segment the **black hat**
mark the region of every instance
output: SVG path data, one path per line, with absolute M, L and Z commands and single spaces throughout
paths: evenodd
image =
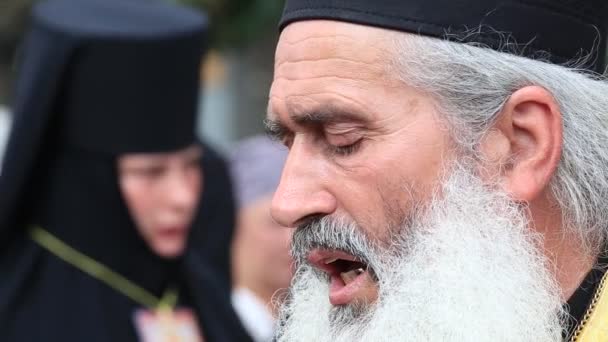
M 583 67 L 600 73 L 604 71 L 604 60 L 606 52 L 606 31 L 608 23 L 608 1 L 602 0 L 405 0 L 287 0 L 280 25 L 281 29 L 295 21 L 318 19 L 336 20 L 397 30 L 470 43 L 478 43 L 496 50 L 507 52 L 515 52 L 531 58 L 541 57 L 547 61 L 560 64 L 592 55 Z M 510 44 L 510 49 L 505 49 L 506 38 Z M 513 42 L 517 45 L 518 49 L 513 49 Z

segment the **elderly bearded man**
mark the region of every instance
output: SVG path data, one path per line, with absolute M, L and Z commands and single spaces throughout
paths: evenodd
M 291 149 L 272 206 L 272 215 L 279 224 L 296 228 L 291 247 L 298 267 L 287 304 L 283 308 L 278 341 L 554 341 L 608 341 L 608 295 L 603 283 L 608 227 L 608 85 L 603 77 L 608 2 L 604 0 L 400 0 L 288 0 L 284 11 L 269 102 L 268 129 Z

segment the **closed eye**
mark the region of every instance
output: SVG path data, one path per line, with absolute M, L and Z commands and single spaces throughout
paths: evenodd
M 359 139 L 353 143 L 346 145 L 339 145 L 339 146 L 328 144 L 328 147 L 331 153 L 340 156 L 348 156 L 353 154 L 359 150 L 362 144 L 363 139 Z
M 127 171 L 129 173 L 140 176 L 149 177 L 151 178 L 160 176 L 165 172 L 165 168 L 161 166 L 152 166 L 148 167 L 143 167 L 133 168 Z
M 341 156 L 347 156 L 357 152 L 361 145 L 363 138 L 362 133 L 360 128 L 349 125 L 347 127 L 338 125 L 338 127 L 334 126 L 324 127 L 324 139 L 332 153 Z

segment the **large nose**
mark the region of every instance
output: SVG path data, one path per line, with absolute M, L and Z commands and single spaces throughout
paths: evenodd
M 326 187 L 329 176 L 323 166 L 323 161 L 314 155 L 314 150 L 309 149 L 305 141 L 296 138 L 291 148 L 283 170 L 280 182 L 272 200 L 271 211 L 273 218 L 278 224 L 288 227 L 294 227 L 312 217 L 332 214 L 336 209 L 337 201 L 333 194 Z

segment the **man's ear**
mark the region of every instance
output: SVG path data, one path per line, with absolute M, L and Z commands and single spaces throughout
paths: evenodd
M 561 157 L 563 132 L 561 112 L 557 103 L 551 94 L 544 88 L 537 86 L 528 86 L 515 91 L 506 102 L 498 115 L 497 120 L 491 131 L 484 139 L 481 144 L 481 150 L 485 160 L 492 162 L 499 162 L 503 165 L 500 171 L 501 186 L 515 201 L 530 202 L 542 194 L 556 170 Z

